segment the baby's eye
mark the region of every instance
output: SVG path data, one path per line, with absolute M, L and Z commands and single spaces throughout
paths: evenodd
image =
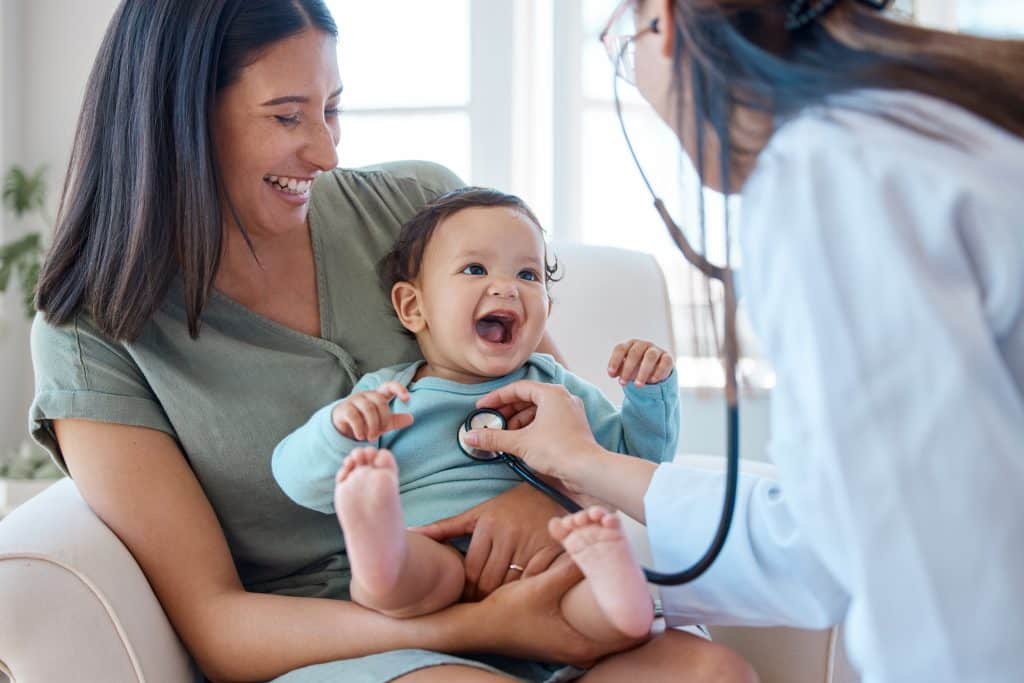
M 525 269 L 518 273 L 518 277 L 525 280 L 533 282 L 539 281 L 539 276 L 537 272 L 533 270 L 529 269 Z
M 482 276 L 487 274 L 486 269 L 482 265 L 478 264 L 470 264 L 465 267 L 461 272 L 464 274 L 478 276 Z

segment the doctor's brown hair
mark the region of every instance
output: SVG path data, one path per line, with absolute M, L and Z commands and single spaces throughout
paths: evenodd
M 659 27 L 659 31 L 674 30 L 674 84 L 679 115 L 692 106 L 697 152 L 694 162 L 702 180 L 705 176 L 704 154 L 718 153 L 724 191 L 736 190 L 730 185 L 730 164 L 758 151 L 743 148 L 744 132 L 736 112 L 743 107 L 784 121 L 807 107 L 823 103 L 829 96 L 864 89 L 912 91 L 953 103 L 1018 137 L 1024 137 L 1024 41 L 989 39 L 928 29 L 892 20 L 858 0 L 838 0 L 825 14 L 794 30 L 786 29 L 787 9 L 794 4 L 792 0 L 674 0 L 672 27 Z M 905 126 L 927 132 L 923 123 L 895 114 L 885 116 Z M 707 138 L 710 133 L 719 141 L 717 145 Z M 640 0 L 642 6 L 656 0 Z

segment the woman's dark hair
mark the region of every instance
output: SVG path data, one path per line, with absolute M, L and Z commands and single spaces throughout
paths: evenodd
M 84 310 L 103 333 L 116 340 L 134 340 L 162 302 L 175 275 L 181 276 L 189 333 L 198 336 L 200 316 L 208 300 L 220 258 L 222 239 L 222 185 L 211 136 L 211 118 L 217 92 L 235 81 L 243 68 L 252 63 L 268 46 L 310 28 L 337 36 L 336 25 L 322 0 L 122 0 L 107 30 L 88 81 L 60 204 L 53 243 L 42 269 L 35 304 L 51 324 L 66 324 Z
M 535 215 L 521 198 L 492 189 L 477 187 L 463 187 L 440 196 L 420 209 L 414 216 L 402 225 L 398 239 L 392 249 L 381 261 L 378 268 L 382 287 L 389 294 L 396 283 L 413 281 L 419 274 L 426 248 L 432 236 L 442 221 L 462 210 L 475 207 L 507 207 L 518 211 L 534 224 L 543 235 L 544 231 Z M 558 280 L 558 262 L 549 260 L 545 249 L 545 286 Z
M 1018 136 L 1024 136 L 1024 41 L 986 39 L 931 30 L 892 20 L 858 0 L 839 0 L 826 14 L 793 31 L 786 28 L 787 11 L 795 0 L 680 0 L 674 3 L 674 26 L 667 28 L 675 32 L 674 76 L 680 117 L 685 109 L 683 98 L 690 95 L 695 113 L 696 149 L 695 167 L 703 180 L 706 133 L 712 131 L 717 139 L 724 192 L 732 191 L 728 177 L 731 163 L 757 150 L 746 149 L 731 129 L 738 108 L 752 109 L 785 119 L 836 94 L 862 89 L 909 90 L 951 102 Z M 916 124 L 897 115 L 889 117 L 913 128 Z

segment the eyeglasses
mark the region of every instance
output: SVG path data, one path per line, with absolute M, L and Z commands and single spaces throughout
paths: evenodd
M 616 8 L 599 37 L 616 72 L 616 76 L 633 85 L 636 83 L 635 62 L 635 41 L 646 33 L 658 33 L 658 18 L 652 19 L 642 30 L 636 31 L 635 18 L 636 0 L 624 0 Z

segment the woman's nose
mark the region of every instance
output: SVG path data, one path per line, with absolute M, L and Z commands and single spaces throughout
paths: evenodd
M 323 172 L 332 170 L 338 166 L 337 138 L 331 126 L 326 122 L 312 124 L 308 140 L 303 150 L 303 159 Z

